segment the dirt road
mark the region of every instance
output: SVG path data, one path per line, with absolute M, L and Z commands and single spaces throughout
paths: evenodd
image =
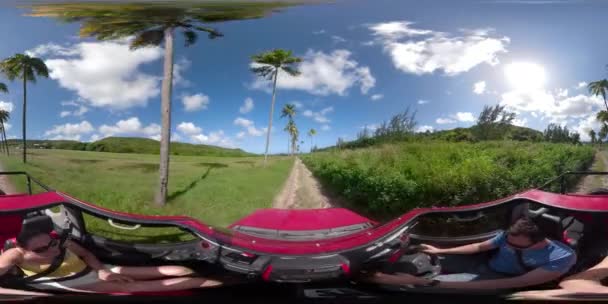
M 273 204 L 273 208 L 290 209 L 312 209 L 327 208 L 339 205 L 336 198 L 331 197 L 323 188 L 317 179 L 313 176 L 311 172 L 302 162 L 299 158 L 296 158 L 293 167 L 287 180 L 282 190 L 274 199 Z

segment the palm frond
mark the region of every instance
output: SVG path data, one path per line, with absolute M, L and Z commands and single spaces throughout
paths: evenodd
M 131 43 L 130 47 L 132 50 L 144 47 L 153 46 L 157 46 L 163 43 L 164 37 L 164 29 L 154 29 L 139 33 Z
M 268 79 L 272 79 L 276 70 L 274 67 L 266 65 L 262 66 L 260 66 L 252 67 L 251 70 L 253 73 L 257 75 Z
M 185 46 L 187 47 L 196 43 L 198 37 L 197 33 L 191 30 L 185 30 L 187 31 L 183 31 L 183 33 L 185 40 Z
M 280 68 L 288 74 L 292 76 L 297 76 L 301 74 L 301 72 L 292 67 L 288 66 L 283 66 Z
M 211 39 L 219 38 L 224 36 L 222 33 L 215 29 L 207 27 L 198 26 L 194 26 L 194 27 L 196 30 L 208 33 L 208 38 Z

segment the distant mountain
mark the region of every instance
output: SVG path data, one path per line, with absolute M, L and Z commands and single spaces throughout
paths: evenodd
M 159 141 L 146 138 L 120 137 L 109 137 L 90 143 L 66 140 L 27 140 L 27 144 L 28 148 L 52 149 L 58 149 L 88 151 L 123 153 L 152 154 L 159 154 L 160 145 Z M 251 156 L 256 155 L 239 149 L 232 149 L 208 145 L 201 145 L 176 142 L 171 142 L 171 155 L 204 156 L 226 156 L 230 157 Z M 12 139 L 8 141 L 10 146 L 21 147 L 21 140 L 17 139 Z

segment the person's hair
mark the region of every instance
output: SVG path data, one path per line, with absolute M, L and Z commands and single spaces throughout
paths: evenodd
M 527 217 L 524 217 L 519 219 L 514 223 L 511 226 L 508 231 L 508 235 L 519 236 L 524 236 L 529 238 L 532 242 L 536 243 L 541 241 L 545 239 L 546 235 L 536 224 L 533 220 Z
M 33 238 L 40 235 L 45 235 L 49 233 L 39 230 L 32 230 L 30 231 L 21 231 L 21 232 L 16 238 L 16 242 L 18 246 L 22 247 L 26 247 L 28 242 Z

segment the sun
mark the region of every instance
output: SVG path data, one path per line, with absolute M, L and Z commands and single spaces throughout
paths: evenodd
M 546 80 L 546 76 L 544 68 L 538 64 L 530 62 L 514 62 L 506 66 L 504 70 L 507 80 L 514 89 L 520 91 L 529 91 L 543 88 Z

